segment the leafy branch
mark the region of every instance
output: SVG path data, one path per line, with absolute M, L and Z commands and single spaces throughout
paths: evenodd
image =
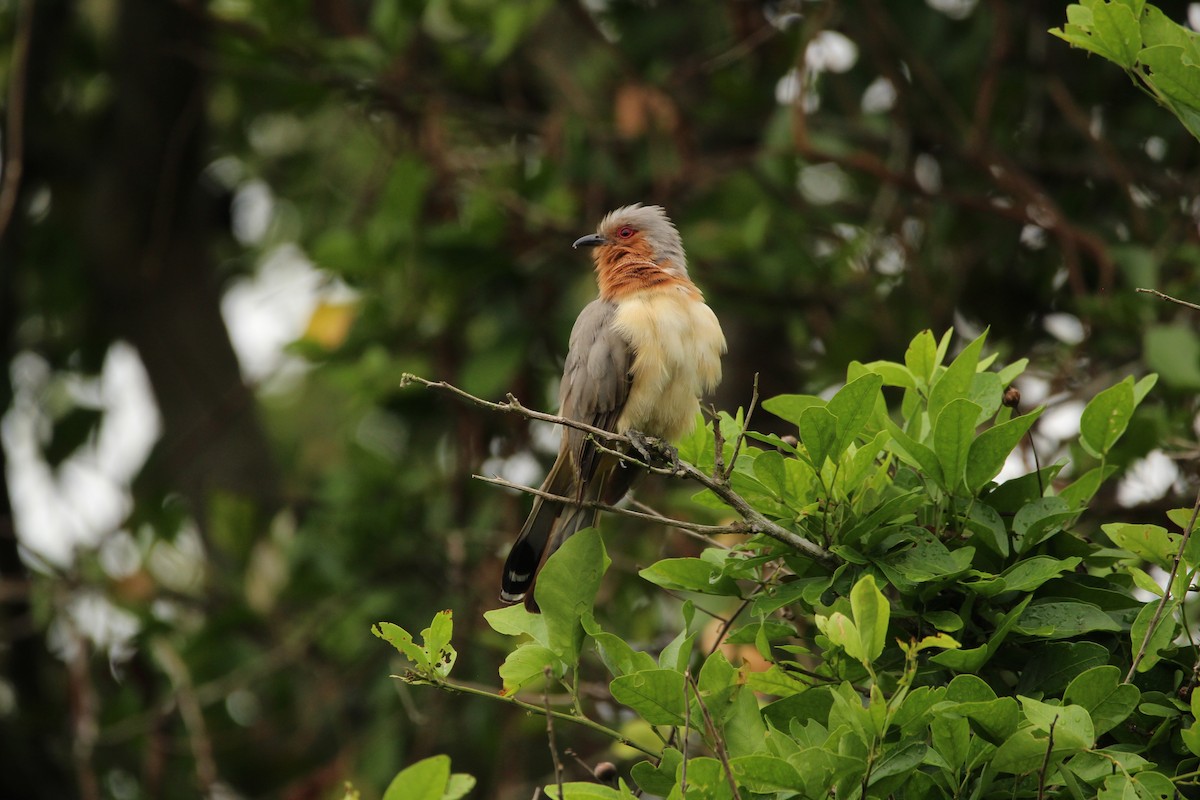
M 444 381 L 432 381 L 406 372 L 401 378 L 401 386 L 415 384 L 449 392 L 480 407 L 499 412 L 515 413 L 521 416 L 579 430 L 599 439 L 626 449 L 606 448 L 598 444 L 602 449 L 632 464 L 640 466 L 655 474 L 684 477 L 708 489 L 742 517 L 743 522 L 735 532 L 765 535 L 791 547 L 830 569 L 835 568 L 841 563 L 840 559 L 827 550 L 774 522 L 755 509 L 749 502 L 731 487 L 727 475 L 711 476 L 686 461 L 679 461 L 666 468 L 648 464 L 630 454 L 629 449 L 635 447 L 634 440 L 626 435 L 612 432 L 560 416 L 529 409 L 510 393 L 505 402 L 495 403 L 482 399 Z M 664 523 L 681 527 L 677 521 L 664 519 Z M 539 494 L 533 489 L 521 488 L 533 494 Z

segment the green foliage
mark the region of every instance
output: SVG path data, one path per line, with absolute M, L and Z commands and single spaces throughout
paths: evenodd
M 1175 115 L 1194 136 L 1200 139 L 1200 35 L 1169 19 L 1159 8 L 1142 0 L 1085 0 L 1080 4 L 1067 6 L 1067 22 L 1062 28 L 1052 29 L 1050 33 L 1076 46 L 1097 54 L 1119 65 L 1152 96 Z
M 671 798 L 729 798 L 772 797 L 1160 797 L 1194 783 L 1200 749 L 1194 705 L 1178 698 L 1192 671 L 1193 647 L 1181 644 L 1182 597 L 1200 572 L 1194 549 L 1183 547 L 1191 514 L 1171 513 L 1182 534 L 1154 525 L 1115 523 L 1102 526 L 1111 545 L 1085 536 L 1080 525 L 1095 487 L 1067 493 L 1045 473 L 999 486 L 992 480 L 1041 410 L 1015 417 L 996 399 L 1019 372 L 982 357 L 985 335 L 969 343 L 948 364 L 949 340 L 923 332 L 912 341 L 903 363 L 851 364 L 845 386 L 828 400 L 795 395 L 771 398 L 762 405 L 797 428 L 797 446 L 760 433 L 738 456 L 731 480 L 765 515 L 841 557 L 832 571 L 763 535 L 729 549 L 712 547 L 696 558 L 667 558 L 639 571 L 651 585 L 688 594 L 681 632 L 654 657 L 613 631 L 600 628 L 590 599 L 609 560 L 595 530 L 581 532 L 550 558 L 538 583 L 540 598 L 571 598 L 560 609 L 543 601 L 544 619 L 515 608 L 487 614 L 495 631 L 519 639 L 501 669 L 505 695 L 552 676 L 561 680 L 581 718 L 580 671 L 603 668 L 612 698 L 660 736 L 656 757 L 634 764 L 629 775 L 643 791 Z M 1128 378 L 1094 397 L 1083 412 L 1079 444 L 1100 463 L 1089 482 L 1107 475 L 1104 464 L 1155 380 Z M 740 597 L 748 616 L 724 641 L 752 648 L 754 658 L 732 663 L 716 644 L 696 648 L 692 605 Z M 1139 565 L 1171 566 L 1182 558 L 1170 595 L 1142 602 L 1133 591 L 1148 580 Z M 421 673 L 430 656 L 391 626 L 389 638 Z M 715 442 L 711 427 L 680 451 L 712 465 Z M 624 797 L 623 790 L 570 786 L 566 797 Z M 743 417 L 719 418 L 726 444 L 740 431 Z M 884 386 L 900 391 L 886 403 Z
M 387 788 L 383 796 L 383 800 L 458 800 L 468 795 L 475 786 L 475 780 L 471 775 L 450 772 L 450 758 L 440 755 L 424 759 L 404 769 L 396 775 Z

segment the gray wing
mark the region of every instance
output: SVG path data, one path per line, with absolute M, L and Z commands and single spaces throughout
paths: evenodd
M 582 310 L 573 327 L 560 390 L 560 414 L 570 419 L 614 432 L 627 400 L 632 379 L 630 372 L 633 355 L 628 343 L 613 330 L 616 304 L 597 298 Z M 594 474 L 598 451 L 584 432 L 571 428 L 566 428 L 567 445 L 577 472 L 576 488 L 581 488 Z

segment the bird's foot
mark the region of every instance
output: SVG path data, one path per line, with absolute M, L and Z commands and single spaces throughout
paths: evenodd
M 647 464 L 660 467 L 669 467 L 673 474 L 682 474 L 682 469 L 677 448 L 660 438 L 649 436 L 637 430 L 630 430 L 626 433 L 633 447 L 642 457 Z

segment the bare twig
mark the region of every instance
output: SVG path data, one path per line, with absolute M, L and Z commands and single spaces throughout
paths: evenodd
M 161 637 L 153 642 L 153 651 L 156 659 L 172 683 L 192 751 L 199 784 L 205 796 L 211 795 L 218 778 L 218 773 L 212 750 L 212 745 L 204 718 L 201 703 L 197 697 L 188 667 L 178 652 Z
M 725 470 L 724 455 L 724 437 L 721 428 L 719 415 L 713 410 L 711 426 L 713 431 L 714 441 L 714 463 L 713 476 L 714 480 L 727 481 Z
M 1044 800 L 1045 796 L 1046 778 L 1046 774 L 1053 749 L 1054 737 L 1054 729 L 1059 717 L 1057 715 L 1050 725 L 1047 746 L 1043 761 L 1039 770 L 1038 791 L 1037 800 Z
M 450 692 L 457 692 L 482 697 L 512 705 L 529 712 L 540 714 L 549 714 L 556 719 L 580 725 L 606 736 L 619 743 L 635 749 L 652 758 L 659 759 L 662 755 L 605 726 L 587 717 L 551 709 L 549 712 L 540 705 L 527 702 L 510 695 L 504 695 L 463 683 L 443 679 L 431 680 L 423 676 L 419 682 L 429 684 Z
M 543 670 L 546 682 L 543 687 L 543 703 L 545 710 L 546 724 L 548 741 L 554 768 L 559 800 L 563 800 L 564 796 L 563 789 L 563 767 L 558 754 L 555 731 L 553 724 L 554 717 L 551 711 L 548 691 L 549 683 L 554 675 L 551 668 L 548 664 Z
M 713 742 L 714 748 L 726 775 L 734 800 L 742 800 L 733 774 L 723 737 L 716 727 L 710 713 L 701 697 L 697 685 L 688 672 L 684 678 L 690 684 L 698 705 L 704 718 L 705 723 Z M 685 691 L 685 706 L 688 705 Z
M 1140 661 L 1144 658 L 1147 647 L 1162 617 L 1167 603 L 1171 594 L 1171 590 L 1182 560 L 1182 555 L 1195 528 L 1197 517 L 1200 512 L 1200 491 L 1198 491 L 1196 500 L 1190 518 L 1174 556 L 1172 568 L 1165 585 L 1163 594 L 1152 617 L 1142 641 L 1132 661 L 1131 666 L 1125 678 L 1125 683 L 1130 683 L 1135 674 Z
M 32 0 L 23 0 L 17 10 L 18 20 L 9 78 L 8 113 L 5 132 L 3 176 L 0 185 L 0 240 L 4 237 L 16 206 L 23 169 L 24 145 L 24 116 L 29 54 L 32 35 L 33 11 Z
M 656 512 L 648 513 L 606 504 L 598 501 L 580 500 L 521 485 L 496 476 L 473 475 L 472 477 L 483 482 L 516 490 L 549 500 L 577 507 L 598 510 L 677 528 L 684 531 L 705 536 L 724 534 L 744 534 L 748 532 L 743 523 L 734 523 L 727 525 L 709 525 L 680 520 L 664 516 Z
M 724 479 L 728 481 L 734 470 L 738 458 L 745 441 L 745 432 L 749 427 L 753 414 L 759 399 L 759 373 L 754 373 L 752 397 L 742 426 L 735 441 L 730 461 L 723 475 Z
M 716 530 L 707 535 L 687 527 L 675 526 L 677 530 L 685 535 L 704 543 L 706 546 L 729 550 L 733 548 L 723 543 L 707 537 L 714 535 L 719 535 Z M 670 519 L 645 503 L 639 501 L 635 498 L 630 498 L 630 505 L 637 509 L 662 520 L 662 524 L 674 524 L 674 520 L 667 522 L 666 520 Z M 744 535 L 745 531 L 735 531 Z
M 690 731 L 690 703 L 688 699 L 688 693 L 691 680 L 690 671 L 685 671 L 684 678 L 684 725 L 681 742 L 682 760 L 680 786 L 680 797 L 687 797 L 687 777 L 688 743 Z
M 1171 302 L 1189 308 L 1196 310 L 1200 310 L 1200 305 L 1194 304 L 1174 297 L 1157 290 L 1138 287 L 1134 290 L 1139 293 L 1145 293 L 1154 295 L 1163 300 Z
M 618 457 L 627 462 L 640 465 L 653 473 L 669 476 L 682 476 L 707 488 L 741 516 L 744 521 L 739 532 L 765 535 L 787 545 L 828 568 L 835 568 L 841 563 L 838 557 L 814 543 L 768 519 L 754 508 L 728 485 L 704 473 L 693 465 L 683 461 L 669 467 L 659 467 L 645 464 L 627 453 L 603 447 L 597 443 L 597 447 Z M 581 430 L 614 444 L 632 445 L 630 437 L 563 417 L 527 409 L 510 393 L 505 403 L 491 403 L 443 381 L 434 382 L 406 373 L 402 378 L 401 386 L 417 383 L 429 388 L 445 390 L 481 407 L 515 414 Z M 675 525 L 677 521 L 672 520 L 665 524 Z
M 444 381 L 431 381 L 411 373 L 404 373 L 401 377 L 400 387 L 404 387 L 416 383 L 425 387 L 446 391 L 481 407 L 496 411 L 514 413 L 524 417 L 553 423 L 580 430 L 611 442 L 628 444 L 630 440 L 626 436 L 570 419 L 526 408 L 510 392 L 505 403 L 495 403 L 480 398 Z

